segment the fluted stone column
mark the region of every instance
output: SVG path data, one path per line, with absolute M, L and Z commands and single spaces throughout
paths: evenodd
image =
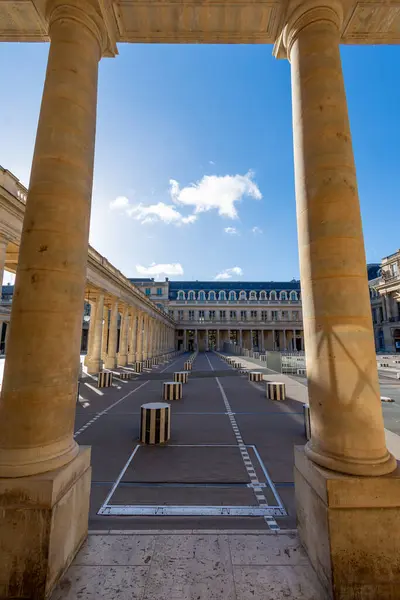
M 96 301 L 95 318 L 94 322 L 93 337 L 91 352 L 87 364 L 88 373 L 95 374 L 101 370 L 103 366 L 103 362 L 101 357 L 102 341 L 103 328 L 104 310 L 104 294 L 99 294 Z
M 101 357 L 103 361 L 103 363 L 106 359 L 107 355 L 108 339 L 109 319 L 109 310 L 108 306 L 104 306 L 103 313 L 103 325 L 102 342 Z
M 144 361 L 148 358 L 148 353 L 149 331 L 149 318 L 148 316 L 145 312 L 143 315 L 143 321 L 142 342 L 142 355 Z
M 136 361 L 142 361 L 143 359 L 143 314 L 140 310 L 138 313 L 137 331 L 136 354 Z
M 137 332 L 138 328 L 137 317 L 137 312 L 136 308 L 132 308 L 130 330 L 128 359 L 128 363 L 133 363 L 136 361 L 137 343 Z
M 217 329 L 216 338 L 216 350 L 219 351 L 220 351 L 220 333 L 219 329 Z
M 6 252 L 9 241 L 5 235 L 1 234 L 0 235 L 0 300 L 1 298 L 1 288 L 3 281 L 4 275 L 4 271 L 6 256 Z
M 107 354 L 105 361 L 105 367 L 109 369 L 115 369 L 117 362 L 116 354 L 117 350 L 118 330 L 118 315 L 119 317 L 118 301 L 114 301 L 111 308 L 109 335 Z
M 355 168 L 339 47 L 342 14 L 340 5 L 330 1 L 329 6 L 319 7 L 312 3 L 295 11 L 290 18 L 284 34 L 284 42 L 291 66 L 296 196 L 304 329 L 307 361 L 308 386 L 312 423 L 312 436 L 306 447 L 306 455 L 317 464 L 340 472 L 357 475 L 380 475 L 393 471 L 397 464 L 386 448 L 376 362 L 364 247 Z
M 120 334 L 119 351 L 117 355 L 117 366 L 126 366 L 127 362 L 127 340 L 128 334 L 129 318 L 128 307 L 124 305 L 122 312 L 120 330 Z
M 88 338 L 87 353 L 84 359 L 84 365 L 87 366 L 89 361 L 93 345 L 94 332 L 95 326 L 95 320 L 96 302 L 92 301 L 89 301 L 90 307 L 90 316 L 88 334 Z

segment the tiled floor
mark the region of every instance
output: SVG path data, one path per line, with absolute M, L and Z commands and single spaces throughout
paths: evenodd
M 324 600 L 325 596 L 305 553 L 298 541 L 296 532 L 273 533 L 269 532 L 248 532 L 216 531 L 211 532 L 140 531 L 123 533 L 118 532 L 91 534 L 72 565 L 60 582 L 50 600 L 271 600 Z

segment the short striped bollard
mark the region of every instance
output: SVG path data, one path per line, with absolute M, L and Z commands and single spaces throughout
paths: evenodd
M 192 369 L 192 363 L 190 361 L 186 361 L 184 364 L 184 370 L 189 371 L 193 370 Z
M 263 374 L 260 372 L 249 372 L 248 377 L 250 382 L 259 382 L 263 381 Z
M 113 375 L 111 371 L 100 371 L 98 375 L 98 388 L 108 387 L 112 387 Z
M 266 386 L 266 390 L 267 398 L 273 400 L 279 400 L 277 401 L 285 400 L 286 395 L 285 388 L 285 384 L 280 382 L 267 382 Z
M 163 400 L 178 400 L 182 399 L 183 395 L 183 387 L 181 382 L 163 382 Z
M 184 384 L 188 383 L 188 380 L 189 374 L 187 371 L 183 371 L 181 372 L 174 372 L 174 382 L 180 382 Z
M 168 442 L 170 438 L 170 405 L 162 402 L 155 402 L 153 403 L 148 403 L 141 406 L 141 418 L 140 441 L 144 444 L 162 444 Z

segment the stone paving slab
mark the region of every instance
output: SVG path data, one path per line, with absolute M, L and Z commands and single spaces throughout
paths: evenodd
M 137 600 L 157 600 L 166 598 L 177 600 L 325 600 L 325 595 L 294 533 L 269 535 L 259 532 L 242 534 L 223 531 L 202 533 L 156 532 L 152 535 L 135 531 L 128 534 L 106 535 L 90 535 L 71 567 L 60 581 L 50 600 Z

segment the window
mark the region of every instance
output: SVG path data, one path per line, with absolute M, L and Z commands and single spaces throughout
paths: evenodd
M 163 292 L 162 288 L 157 288 L 157 292 L 156 292 L 158 296 L 160 296 L 164 293 Z
M 289 320 L 289 311 L 282 311 L 282 320 L 287 321 Z
M 376 314 L 376 308 L 373 308 L 372 311 L 372 317 L 373 323 L 377 323 Z
M 218 297 L 220 301 L 226 301 L 226 292 L 222 290 L 222 291 L 219 292 L 219 296 Z
M 232 301 L 236 301 L 236 292 L 232 291 L 229 294 L 229 300 Z
M 281 291 L 280 294 L 280 300 L 283 301 L 287 301 L 287 292 L 285 291 Z
M 185 298 L 185 292 L 183 291 L 178 291 L 177 298 L 177 300 L 184 300 Z
M 151 294 L 151 288 L 145 288 L 145 294 L 148 296 L 152 295 Z
M 268 320 L 268 312 L 266 310 L 262 310 L 264 311 L 261 311 L 261 320 L 265 322 L 269 321 Z
M 184 311 L 182 310 L 178 310 L 178 321 L 182 321 L 184 317 Z
M 236 311 L 232 311 L 231 309 L 230 314 L 230 320 L 232 320 L 236 321 L 237 317 L 237 315 Z
M 383 308 L 381 305 L 379 308 L 379 322 L 383 322 Z
M 298 299 L 297 292 L 295 291 L 291 291 L 290 294 L 290 300 L 293 301 L 297 301 Z
M 251 313 L 251 319 L 256 320 L 257 320 L 257 311 L 255 310 L 250 311 Z
M 392 277 L 398 275 L 399 270 L 398 269 L 398 265 L 397 263 L 393 263 L 391 266 Z
M 226 318 L 226 312 L 227 311 L 223 310 L 219 312 L 220 316 L 220 320 L 225 320 Z
M 198 295 L 198 299 L 199 301 L 203 301 L 204 302 L 206 298 L 205 297 L 205 293 L 204 291 L 200 291 Z
M 299 319 L 299 311 L 293 311 L 292 314 L 292 320 L 294 321 L 298 321 Z
M 170 308 L 169 312 L 169 316 L 172 318 L 174 318 L 174 310 L 171 310 Z
M 189 291 L 188 296 L 188 300 L 190 301 L 194 301 L 195 299 L 195 292 L 193 291 Z
M 216 318 L 216 311 L 214 310 L 210 310 L 209 313 L 209 319 L 211 320 L 215 320 Z
M 257 295 L 255 291 L 251 291 L 249 297 L 250 300 L 257 300 Z
M 208 299 L 211 301 L 215 301 L 216 299 L 216 295 L 214 291 L 210 291 L 208 295 Z
M 204 321 L 205 319 L 205 311 L 203 310 L 199 310 L 199 321 Z
M 240 320 L 242 321 L 246 321 L 247 319 L 247 311 L 243 310 L 241 311 L 240 312 Z
M 259 297 L 260 300 L 266 300 L 267 298 L 266 292 L 264 290 L 260 292 Z
M 272 290 L 270 293 L 270 299 L 271 301 L 275 301 L 277 300 L 277 296 L 276 291 Z
M 246 292 L 242 290 L 239 295 L 239 299 L 242 300 L 246 300 L 247 298 Z
M 189 320 L 192 321 L 194 320 L 194 310 L 189 310 Z
M 278 311 L 272 311 L 271 314 L 272 321 L 278 321 Z

